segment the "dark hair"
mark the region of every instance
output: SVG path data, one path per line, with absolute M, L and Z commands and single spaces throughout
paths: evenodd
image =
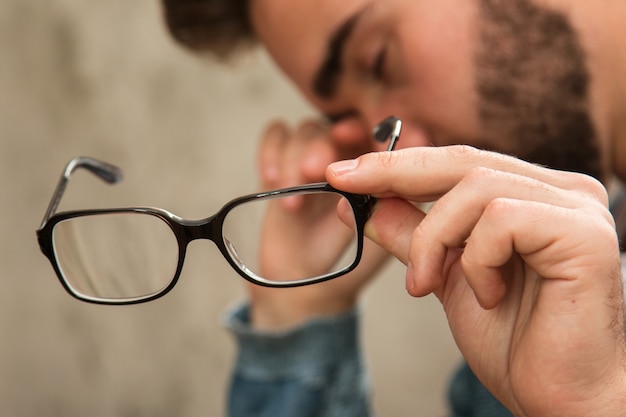
M 162 0 L 165 22 L 170 33 L 174 39 L 184 46 L 194 51 L 201 52 L 207 52 L 221 59 L 229 58 L 243 47 L 255 45 L 255 38 L 250 21 L 248 8 L 250 0 Z

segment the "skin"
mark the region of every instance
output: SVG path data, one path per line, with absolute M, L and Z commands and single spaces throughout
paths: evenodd
M 332 124 L 310 121 L 294 129 L 280 122 L 270 126 L 263 136 L 259 152 L 259 165 L 264 187 L 273 188 L 326 179 L 337 188 L 381 198 L 365 232 L 370 239 L 364 262 L 351 275 L 319 285 L 279 291 L 250 286 L 253 324 L 259 328 L 276 329 L 291 326 L 316 315 L 337 313 L 353 306 L 361 290 L 390 253 L 407 265 L 406 288 L 413 297 L 434 293 L 441 301 L 457 344 L 479 379 L 517 416 L 623 415 L 626 404 L 626 349 L 624 345 L 623 292 L 614 222 L 607 208 L 607 192 L 600 182 L 587 175 L 557 170 L 579 171 L 603 180 L 614 174 L 625 180 L 626 100 L 624 38 L 620 31 L 626 10 L 622 1 L 497 1 L 319 0 L 313 1 L 251 0 L 251 16 L 258 38 L 285 74 L 318 109 L 336 122 Z M 375 124 L 392 113 L 404 120 L 398 152 L 383 152 L 367 135 Z M 301 214 L 307 207 L 298 199 L 271 207 L 263 245 L 280 245 L 291 230 L 279 230 L 277 218 Z M 356 13 L 358 18 L 338 60 L 327 59 L 330 40 Z M 343 71 L 320 82 L 319 74 L 325 63 Z M 415 203 L 436 201 L 426 214 Z M 315 224 L 302 224 L 303 230 L 315 231 Z M 518 155 L 518 159 L 497 152 Z

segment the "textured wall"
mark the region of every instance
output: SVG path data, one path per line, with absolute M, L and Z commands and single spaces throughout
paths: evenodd
M 110 0 L 99 2 L 80 0 L 3 0 L 0 4 L 0 264 L 0 416 L 32 416 L 221 416 L 234 345 L 217 321 L 222 310 L 244 295 L 239 281 L 210 243 L 192 244 L 179 286 L 167 297 L 147 305 L 120 307 L 93 306 L 73 300 L 63 291 L 46 259 L 39 253 L 34 232 L 40 222 L 63 165 L 74 155 L 89 155 L 113 162 L 125 168 L 125 182 L 110 188 L 81 173 L 75 176 L 60 209 L 124 205 L 155 205 L 188 218 L 206 217 L 235 195 L 256 191 L 254 166 L 255 140 L 267 120 L 280 115 L 294 121 L 311 112 L 260 54 L 228 69 L 189 55 L 171 42 L 162 28 L 159 4 L 153 0 Z M 435 299 L 414 300 L 405 295 L 402 265 L 391 265 L 365 295 L 365 340 L 367 359 L 371 365 L 376 407 L 380 416 L 444 415 L 444 385 L 458 357 Z

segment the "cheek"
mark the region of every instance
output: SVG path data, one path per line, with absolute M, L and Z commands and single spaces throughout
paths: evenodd
M 451 13 L 443 13 L 447 0 L 442 0 L 442 7 L 423 9 L 424 16 L 408 16 L 398 31 L 398 67 L 403 67 L 399 85 L 389 91 L 394 100 L 401 102 L 411 119 L 419 120 L 428 130 L 434 130 L 445 136 L 470 138 L 477 137 L 480 129 L 477 116 L 474 60 L 476 44 L 476 35 L 471 23 L 473 10 L 467 5 Z M 408 25 L 409 21 L 418 21 L 421 25 Z
M 433 60 L 423 66 L 407 64 L 406 68 L 410 71 L 404 84 L 389 90 L 383 105 L 390 108 L 397 108 L 396 113 L 408 123 L 414 124 L 439 137 L 460 138 L 470 139 L 480 137 L 480 126 L 477 108 L 477 101 L 470 62 L 460 62 L 450 66 L 442 61 Z

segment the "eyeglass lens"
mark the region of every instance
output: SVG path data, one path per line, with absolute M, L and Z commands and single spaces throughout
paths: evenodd
M 160 292 L 167 287 L 174 277 L 178 262 L 179 251 L 176 237 L 168 224 L 158 217 L 149 214 L 130 212 L 124 213 L 102 214 L 78 217 L 65 220 L 56 225 L 53 232 L 54 253 L 62 275 L 67 283 L 76 293 L 87 298 L 108 299 L 126 299 L 151 296 Z
M 284 198 L 294 198 L 293 194 L 287 197 L 260 198 L 232 207 L 223 220 L 222 239 L 232 263 L 251 279 L 269 283 L 283 283 L 287 281 L 304 281 L 334 274 L 352 266 L 357 258 L 357 233 L 340 219 L 337 213 L 337 205 L 342 196 L 333 192 L 305 192 L 296 196 L 302 205 L 298 210 L 284 209 L 268 210 L 270 205 L 285 205 Z M 169 286 L 176 275 L 180 254 L 178 238 L 165 220 L 152 214 L 140 212 L 103 213 L 71 218 L 55 224 L 53 232 L 54 255 L 64 280 L 73 291 L 82 297 L 98 300 L 123 300 L 147 298 L 160 293 Z
M 282 197 L 256 200 L 237 206 L 229 212 L 224 221 L 223 230 L 224 243 L 231 257 L 241 269 L 254 278 L 271 282 L 303 281 L 336 273 L 349 267 L 355 262 L 357 255 L 357 233 L 343 222 L 336 213 L 339 200 L 343 198 L 340 194 L 331 192 L 317 192 L 315 193 L 301 193 L 297 196 Z M 272 210 L 270 206 L 285 205 L 284 199 L 301 198 L 302 207 L 298 210 L 281 208 Z

